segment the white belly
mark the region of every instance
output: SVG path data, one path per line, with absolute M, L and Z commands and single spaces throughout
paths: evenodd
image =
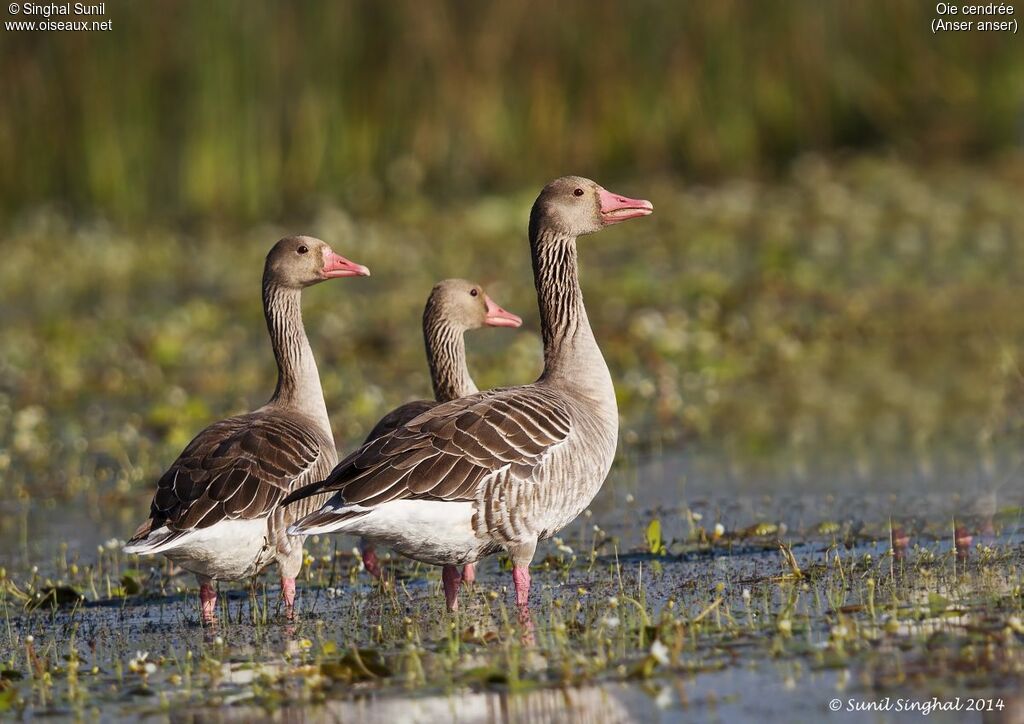
M 252 576 L 269 563 L 273 553 L 267 542 L 268 537 L 267 518 L 258 519 L 222 521 L 210 527 L 190 532 L 177 541 L 173 547 L 164 551 L 165 555 L 173 561 L 191 572 L 219 580 L 236 580 Z
M 414 500 L 398 500 L 376 506 L 367 515 L 354 519 L 352 525 L 337 530 L 358 534 L 390 547 L 405 556 L 419 561 L 436 565 L 459 565 L 477 560 L 488 543 L 475 535 L 472 525 L 474 504 L 470 502 L 453 502 Z

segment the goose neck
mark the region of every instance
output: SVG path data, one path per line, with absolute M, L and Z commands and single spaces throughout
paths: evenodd
M 318 421 L 330 439 L 330 427 L 317 366 L 304 329 L 301 312 L 301 289 L 281 286 L 265 278 L 263 288 L 264 311 L 278 369 L 277 386 L 269 404 L 289 408 L 302 413 Z
M 595 368 L 604 368 L 604 362 L 590 326 L 579 282 L 576 238 L 538 227 L 531 235 L 531 250 L 540 316 L 544 355 L 544 376 L 549 378 L 560 377 L 583 381 L 588 371 Z
M 423 327 L 426 351 L 435 398 L 439 402 L 449 401 L 477 392 L 477 388 L 470 375 L 466 358 L 464 330 L 440 319 L 429 306 L 424 313 Z

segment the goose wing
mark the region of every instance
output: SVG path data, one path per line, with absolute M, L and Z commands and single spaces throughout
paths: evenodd
M 387 433 L 400 428 L 421 414 L 440 404 L 434 401 L 416 400 L 405 404 L 393 410 L 379 420 L 364 441 L 364 445 Z
M 164 526 L 175 533 L 210 527 L 221 520 L 250 519 L 266 516 L 316 465 L 323 452 L 318 438 L 299 422 L 283 415 L 253 413 L 224 420 L 207 427 L 187 447 L 161 478 L 151 506 L 151 521 L 139 531 L 145 537 L 144 528 L 154 530 Z
M 568 438 L 571 424 L 565 401 L 549 389 L 535 385 L 492 390 L 468 396 L 432 407 L 399 428 L 367 443 L 340 463 L 324 481 L 302 488 L 286 498 L 284 504 L 320 493 L 335 492 L 330 505 L 358 506 L 362 509 L 401 499 L 425 499 L 451 501 L 474 500 L 480 487 L 491 476 L 507 470 L 513 480 L 527 480 L 550 452 Z

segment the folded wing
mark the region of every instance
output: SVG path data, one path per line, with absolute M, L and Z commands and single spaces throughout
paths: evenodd
M 160 479 L 157 492 L 151 504 L 151 519 L 135 537 L 146 537 L 145 529 L 154 530 L 163 527 L 178 533 L 210 527 L 220 521 L 258 518 L 269 514 L 296 485 L 304 482 L 303 477 L 313 469 L 322 453 L 318 439 L 298 422 L 286 416 L 253 413 L 232 418 L 213 424 L 198 435 Z
M 520 387 L 497 389 L 465 397 L 432 407 L 397 429 L 371 440 L 336 466 L 329 477 L 320 483 L 304 487 L 285 499 L 284 504 L 320 493 L 335 492 L 330 505 L 357 506 L 364 509 L 395 500 L 418 499 L 453 501 L 474 501 L 482 483 L 494 474 L 507 470 L 510 480 L 526 481 L 552 450 L 567 439 L 570 429 L 570 418 L 560 397 L 538 384 Z

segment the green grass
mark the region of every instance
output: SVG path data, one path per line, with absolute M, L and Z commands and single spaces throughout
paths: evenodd
M 998 156 L 1019 144 L 1024 82 L 1024 53 L 1014 34 L 970 33 L 932 35 L 933 2 L 813 2 L 786 0 L 769 4 L 642 1 L 626 9 L 610 0 L 476 4 L 458 0 L 281 4 L 232 0 L 223 3 L 107 0 L 112 32 L 75 35 L 6 32 L 0 45 L 0 78 L 11 112 L 0 117 L 0 212 L 9 218 L 43 203 L 120 220 L 295 219 L 326 201 L 366 210 L 420 196 L 447 203 L 492 190 L 507 191 L 569 171 L 608 178 L 684 174 L 703 178 L 779 172 L 803 151 L 895 150 L 919 161 Z

